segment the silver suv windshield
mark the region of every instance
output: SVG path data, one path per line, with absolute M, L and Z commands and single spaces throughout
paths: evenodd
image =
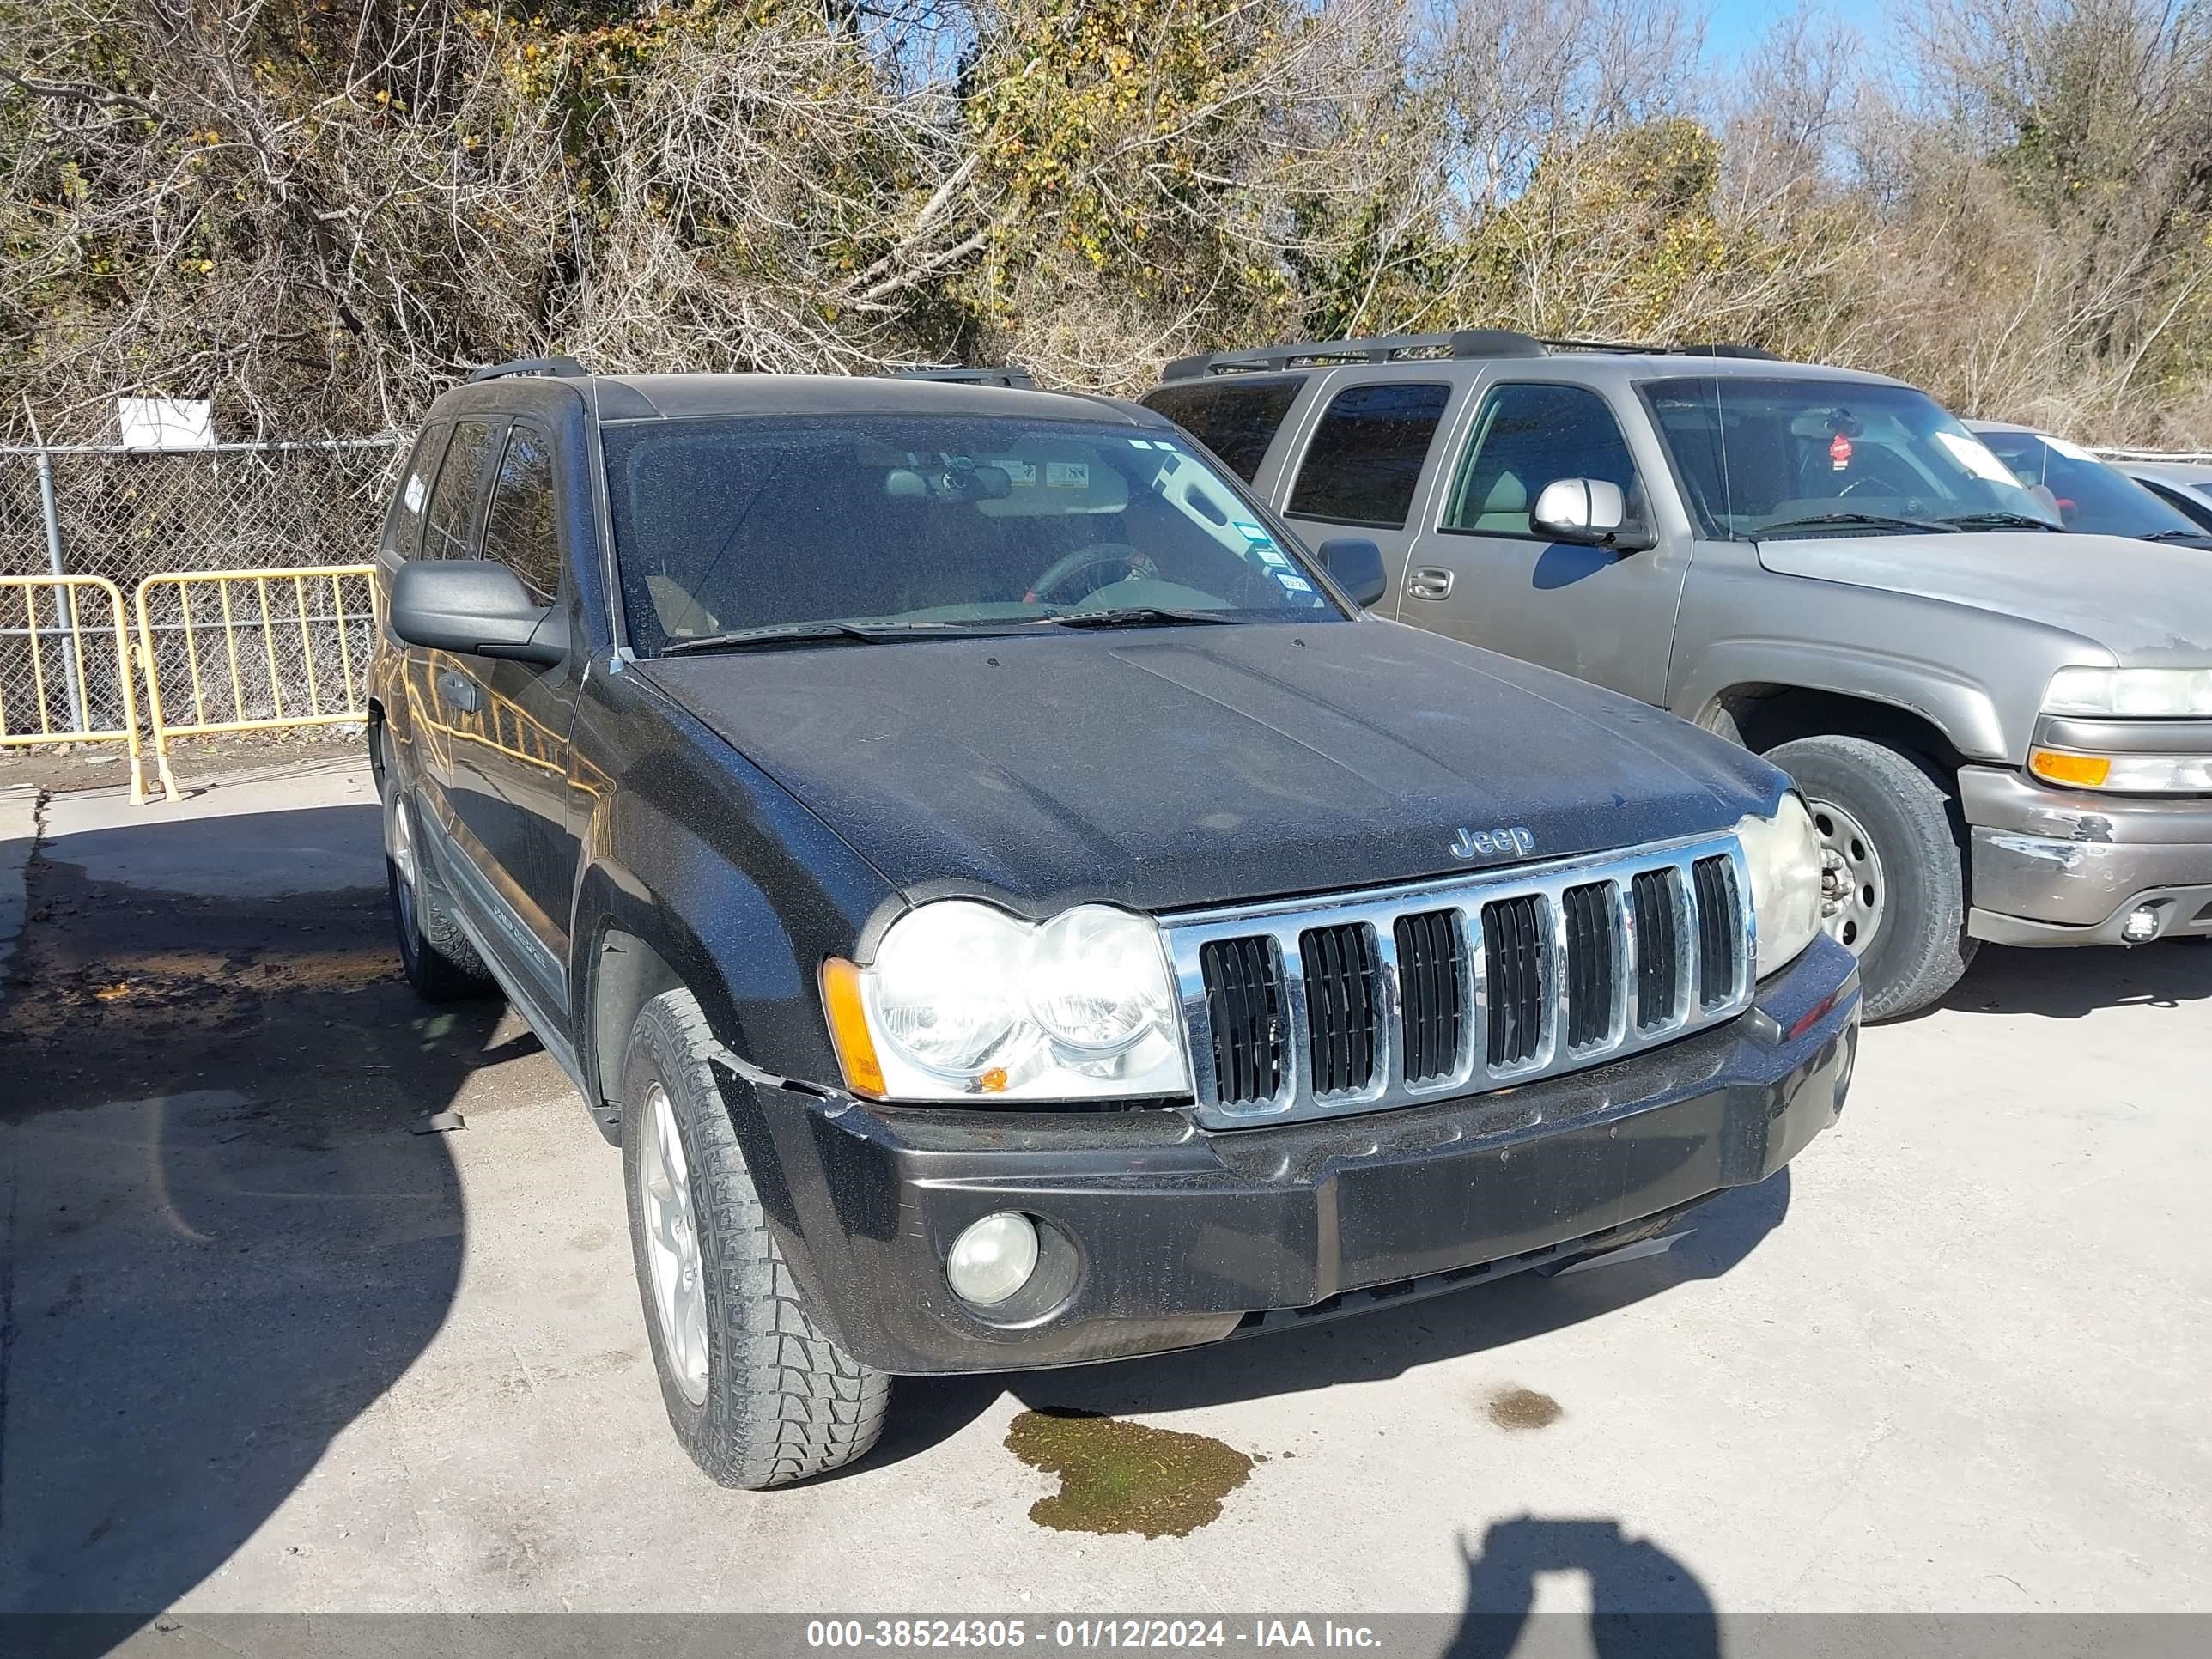
M 2060 529 L 2059 514 L 2029 490 L 1981 441 L 1926 395 L 1907 387 L 1839 380 L 1723 376 L 1648 381 L 1642 388 L 1664 438 L 1686 501 L 1706 535 L 1724 540 L 1825 534 L 1901 533 L 2002 528 Z
M 791 641 L 869 641 L 982 630 L 1343 618 L 1312 571 L 1269 532 L 1233 485 L 1176 434 L 1115 424 L 927 416 L 723 417 L 607 425 L 603 436 L 610 503 L 631 645 L 646 653 Z

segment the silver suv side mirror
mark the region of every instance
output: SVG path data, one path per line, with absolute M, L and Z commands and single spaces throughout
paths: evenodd
M 1641 526 L 1631 524 L 1622 487 L 1607 481 L 1587 478 L 1565 478 L 1548 483 L 1540 493 L 1529 515 L 1532 533 L 1553 541 L 1614 549 L 1622 551 L 1641 550 L 1655 544 Z

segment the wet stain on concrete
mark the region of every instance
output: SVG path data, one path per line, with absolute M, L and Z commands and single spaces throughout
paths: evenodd
M 1073 1409 L 1048 1407 L 1020 1413 L 1010 1427 L 1005 1443 L 1024 1463 L 1060 1478 L 1060 1491 L 1033 1504 L 1030 1517 L 1040 1526 L 1060 1530 L 1182 1537 L 1219 1518 L 1225 1496 L 1245 1483 L 1254 1465 L 1252 1457 L 1209 1437 L 1165 1430 Z
M 1511 1389 L 1497 1392 L 1487 1403 L 1486 1413 L 1493 1425 L 1509 1431 L 1527 1431 L 1544 1429 L 1557 1422 L 1564 1414 L 1562 1407 L 1550 1395 L 1526 1389 Z

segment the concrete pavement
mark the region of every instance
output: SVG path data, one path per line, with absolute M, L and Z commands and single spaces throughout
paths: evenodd
M 2212 1042 L 2212 951 L 1989 951 L 1942 1009 L 1868 1035 L 1850 1110 L 1781 1177 L 1709 1206 L 1672 1251 L 1547 1280 L 1530 1277 L 1291 1334 L 1083 1371 L 900 1384 L 883 1448 L 842 1476 L 777 1494 L 723 1492 L 697 1475 L 665 1428 L 629 1266 L 617 1159 L 536 1043 L 500 1009 L 427 1010 L 396 980 L 383 914 L 374 799 L 358 772 L 220 786 L 175 809 L 80 797 L 52 804 L 16 968 L 37 975 L 0 1019 L 0 1159 L 15 1330 L 0 1422 L 0 1607 L 241 1610 L 1458 1610 L 1510 1579 L 1541 1609 L 1589 1607 L 1601 1583 L 1639 1607 L 1703 1597 L 1720 1610 L 2212 1610 L 2212 1273 L 2201 1252 Z M 1031 1407 L 1075 1407 L 1218 1439 L 1255 1460 L 1212 1522 L 1177 1539 L 1049 1530 L 1030 1514 L 1059 1484 L 1007 1450 L 1013 1419 Z M 453 1104 L 467 1121 L 458 1134 L 412 1134 L 421 1114 Z

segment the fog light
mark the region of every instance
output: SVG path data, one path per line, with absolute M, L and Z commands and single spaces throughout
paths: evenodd
M 2147 942 L 2155 937 L 2159 930 L 2159 917 L 2153 907 L 2144 906 L 2136 908 L 2130 913 L 2124 925 L 2122 935 L 2124 941 L 2130 943 Z
M 1038 1261 L 1039 1246 L 1036 1228 L 1025 1216 L 1011 1211 L 992 1213 L 972 1224 L 957 1237 L 946 1259 L 946 1276 L 954 1292 L 968 1303 L 988 1308 L 1007 1301 L 1027 1283 Z

